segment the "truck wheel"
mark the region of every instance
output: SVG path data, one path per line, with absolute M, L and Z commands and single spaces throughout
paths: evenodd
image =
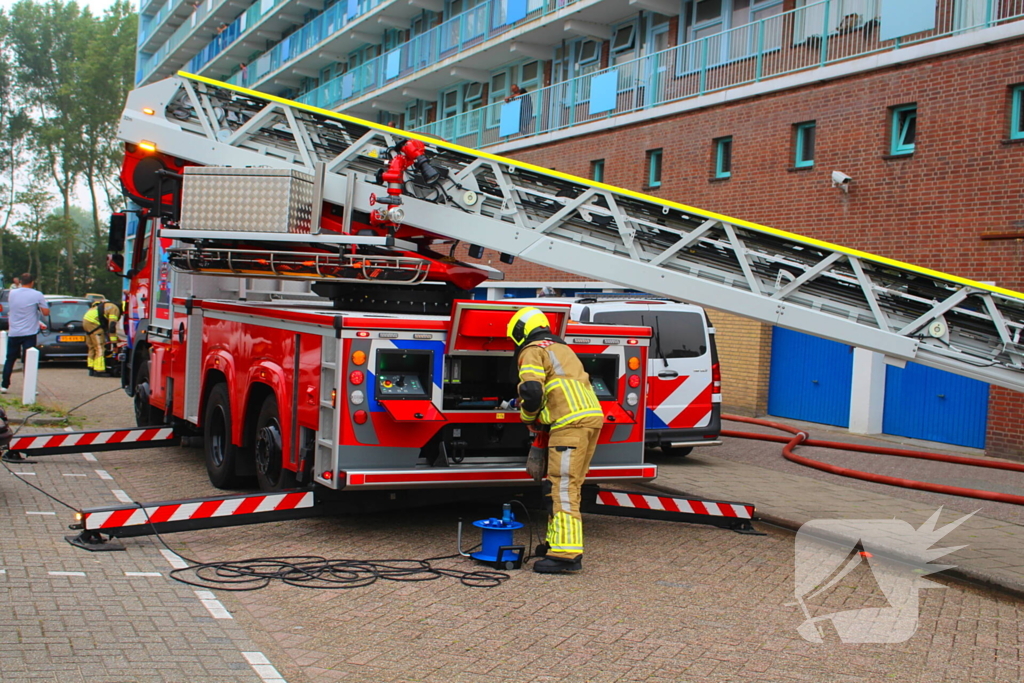
M 278 405 L 274 395 L 269 395 L 263 403 L 256 422 L 255 439 L 255 457 L 257 477 L 261 491 L 277 491 L 296 487 L 296 477 L 294 472 L 285 468 L 283 463 L 282 432 L 278 414 Z
M 232 422 L 231 411 L 227 388 L 224 383 L 219 383 L 214 386 L 209 395 L 205 412 L 204 427 L 205 458 L 209 479 L 213 486 L 221 489 L 236 488 L 239 483 L 236 467 L 240 457 L 240 448 L 231 442 Z
M 150 403 L 149 362 L 148 357 L 140 362 L 135 382 L 133 398 L 135 417 L 137 426 L 142 427 L 157 425 L 161 422 L 157 412 Z

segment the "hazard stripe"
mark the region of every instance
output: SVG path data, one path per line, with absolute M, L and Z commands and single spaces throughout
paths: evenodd
M 745 519 L 753 519 L 754 507 L 749 505 L 696 500 L 665 496 L 657 496 L 623 492 L 600 490 L 597 497 L 600 504 L 609 506 L 662 511 Z
M 273 511 L 282 511 L 313 507 L 314 503 L 314 494 L 310 491 L 281 494 L 257 495 L 226 499 L 173 503 L 143 508 L 135 507 L 84 513 L 85 529 L 107 529 L 130 526 L 194 520 Z
M 142 442 L 173 439 L 174 431 L 172 427 L 123 430 L 114 430 L 45 435 L 29 435 L 13 439 L 9 448 L 17 451 L 24 450 L 60 447 Z

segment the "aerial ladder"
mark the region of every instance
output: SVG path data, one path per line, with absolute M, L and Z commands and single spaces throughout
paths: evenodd
M 188 207 L 172 207 L 160 235 L 175 240 L 169 262 L 180 271 L 259 277 L 291 277 L 319 282 L 317 292 L 352 305 L 359 296 L 350 284 L 414 291 L 429 285 L 429 265 L 417 264 L 416 252 L 455 241 L 499 252 L 507 263 L 515 258 L 658 295 L 686 301 L 874 351 L 898 361 L 910 361 L 1024 392 L 1024 294 L 809 238 L 366 121 L 186 73 L 132 91 L 121 121 L 119 137 L 131 146 L 174 154 L 181 166 L 271 169 L 309 182 L 308 217 L 300 230 L 276 235 L 248 230 L 244 222 L 202 229 L 188 220 Z M 175 182 L 189 182 L 193 168 L 181 175 L 161 170 L 154 195 L 161 212 Z M 361 257 L 371 253 L 382 260 L 375 272 L 391 273 L 387 282 L 371 282 Z M 322 229 L 324 206 L 340 210 L 340 230 Z M 257 257 L 251 245 L 264 249 L 276 239 L 288 248 Z M 438 290 L 435 305 L 443 308 L 453 293 Z M 380 230 L 352 232 L 353 221 L 367 223 Z

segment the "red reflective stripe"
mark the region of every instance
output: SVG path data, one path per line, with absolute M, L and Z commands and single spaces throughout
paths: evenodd
M 114 511 L 101 526 L 100 528 L 106 528 L 121 527 L 126 523 L 137 508 L 129 508 L 129 509 Z
M 294 493 L 286 494 L 280 503 L 275 508 L 275 510 L 288 510 L 295 509 L 303 500 L 306 494 L 303 492 Z
M 78 445 L 88 445 L 92 444 L 95 440 L 99 433 L 97 432 L 93 432 L 91 433 L 87 433 L 83 435 L 82 439 L 79 440 Z
M 599 491 L 598 496 L 599 501 L 603 504 L 617 507 L 618 503 L 613 493 L 606 491 Z
M 691 500 L 690 499 L 689 503 L 693 509 L 696 514 L 708 515 L 709 513 L 705 506 L 701 501 Z
M 681 512 L 678 506 L 673 498 L 663 497 L 659 497 L 659 500 L 666 511 L 677 512 Z
M 150 429 L 143 430 L 140 436 L 136 441 L 143 441 L 154 440 L 159 432 L 161 428 L 154 428 Z
M 733 509 L 731 505 L 723 504 L 719 504 L 717 507 L 721 512 L 723 516 L 728 517 L 737 517 L 737 515 Z
M 106 442 L 110 444 L 119 443 L 124 440 L 131 430 L 123 430 L 119 431 L 115 431 L 111 436 Z
M 181 507 L 180 504 L 162 505 L 149 515 L 149 521 L 152 523 L 157 523 L 166 522 Z
M 247 514 L 253 512 L 265 500 L 266 496 L 252 496 L 243 500 L 233 514 Z
M 61 445 L 66 439 L 66 435 L 59 435 L 49 438 L 42 447 L 56 447 Z
M 628 494 L 629 499 L 633 507 L 640 509 L 652 509 L 643 495 L 635 494 Z
M 216 501 L 206 501 L 200 504 L 194 513 L 190 517 L 190 519 L 200 519 L 212 517 L 220 508 L 225 501 L 220 500 Z

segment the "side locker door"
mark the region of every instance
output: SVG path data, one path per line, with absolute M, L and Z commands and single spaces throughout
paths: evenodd
M 194 308 L 187 315 L 187 325 L 181 328 L 184 332 L 183 338 L 178 338 L 177 343 L 185 345 L 184 401 L 184 419 L 193 424 L 199 424 L 199 414 L 202 386 L 203 334 L 203 311 L 199 308 Z

